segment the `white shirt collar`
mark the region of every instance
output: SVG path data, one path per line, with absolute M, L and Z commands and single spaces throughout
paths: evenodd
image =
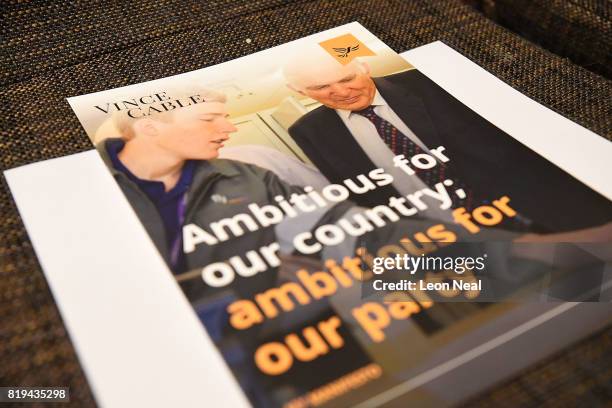
M 371 104 L 371 105 L 376 106 L 388 106 L 388 104 L 384 99 L 380 93 L 376 89 L 375 94 L 373 100 Z M 336 111 L 342 119 L 347 120 L 348 120 L 353 111 L 344 109 L 336 109 Z

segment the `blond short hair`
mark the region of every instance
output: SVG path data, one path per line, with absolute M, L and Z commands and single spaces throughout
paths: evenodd
M 176 87 L 166 94 L 171 99 L 165 102 L 185 101 L 197 96 L 203 101 L 198 103 L 217 102 L 225 103 L 227 99 L 224 93 L 209 89 L 198 87 L 186 87 L 178 89 Z M 135 136 L 134 127 L 134 123 L 144 118 L 140 117 L 131 117 L 126 110 L 120 110 L 113 113 L 112 117 L 112 121 L 115 128 L 119 133 L 119 137 L 125 140 L 130 140 Z M 153 112 L 145 118 L 167 123 L 173 121 L 173 115 L 178 108 L 168 110 L 163 110 L 160 112 Z M 145 106 L 150 107 L 162 107 L 162 101 Z

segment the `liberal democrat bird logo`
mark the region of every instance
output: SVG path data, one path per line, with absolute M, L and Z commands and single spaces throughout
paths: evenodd
M 366 45 L 352 34 L 350 32 L 318 43 L 326 52 L 338 62 L 343 65 L 346 65 L 352 62 L 355 58 L 360 57 L 375 56 L 376 54 L 369 49 Z
M 359 44 L 353 46 L 348 45 L 350 46 L 343 48 L 333 48 L 334 51 L 339 54 L 337 56 L 341 58 L 346 58 L 352 52 L 356 52 L 359 48 Z

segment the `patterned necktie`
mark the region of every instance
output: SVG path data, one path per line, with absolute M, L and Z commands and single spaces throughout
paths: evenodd
M 358 111 L 353 112 L 366 118 L 374 124 L 378 134 L 395 155 L 403 155 L 408 159 L 418 154 L 428 153 L 392 124 L 374 112 L 374 106 L 369 106 L 368 108 Z M 464 207 L 470 211 L 472 204 L 472 192 L 452 173 L 450 164 L 438 162 L 434 167 L 429 169 L 421 169 L 413 167 L 416 174 L 425 184 L 431 188 L 436 184 L 442 182 L 446 179 L 452 179 L 454 183 L 453 186 L 454 190 L 461 188 L 465 191 L 466 197 L 461 199 L 455 195 L 453 198 L 453 208 Z
M 425 184 L 431 188 L 437 183 L 443 182 L 446 179 L 451 179 L 454 185 L 449 189 L 453 202 L 452 208 L 465 207 L 467 211 L 471 212 L 474 208 L 484 204 L 490 204 L 490 200 L 485 200 L 478 197 L 456 174 L 452 166 L 451 162 L 442 163 L 438 161 L 436 165 L 429 169 L 420 169 L 412 167 L 416 174 Z M 378 134 L 395 155 L 403 155 L 408 159 L 416 154 L 428 153 L 404 134 L 392 124 L 377 114 L 374 110 L 374 106 L 370 106 L 360 111 L 354 111 L 353 113 L 361 115 L 371 121 L 374 125 Z M 499 225 L 500 228 L 505 228 L 516 231 L 527 231 L 530 227 L 531 222 L 518 213 L 517 216 L 509 219 L 504 219 L 503 225 Z M 451 192 L 461 189 L 465 192 L 465 197 L 461 198 Z

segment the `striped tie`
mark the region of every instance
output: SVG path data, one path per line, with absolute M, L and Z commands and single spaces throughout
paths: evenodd
M 443 163 L 438 161 L 437 165 L 429 169 L 423 169 L 413 168 L 417 176 L 427 185 L 431 188 L 436 184 L 442 182 L 446 179 L 451 179 L 453 182 L 452 190 L 462 189 L 465 193 L 465 198 L 459 198 L 456 194 L 452 194 L 453 202 L 452 208 L 465 207 L 467 211 L 471 212 L 474 208 L 484 204 L 490 204 L 490 200 L 482 199 L 459 178 L 457 176 L 450 162 Z M 418 154 L 428 153 L 388 121 L 378 115 L 374 110 L 374 106 L 370 106 L 360 111 L 354 111 L 353 113 L 361 115 L 371 121 L 374 125 L 378 134 L 395 155 L 403 155 L 408 159 Z M 518 213 L 517 216 L 506 220 L 498 227 L 516 231 L 528 231 L 532 222 Z

